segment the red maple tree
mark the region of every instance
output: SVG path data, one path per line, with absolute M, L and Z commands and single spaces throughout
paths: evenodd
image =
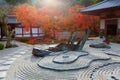
M 51 37 L 52 34 L 52 37 L 55 37 L 58 32 L 60 31 L 60 27 L 58 23 L 59 21 L 59 13 L 54 9 L 47 6 L 43 6 L 45 7 L 39 8 L 39 13 L 41 14 L 39 14 L 41 18 L 40 23 L 41 21 L 40 25 L 41 23 L 41 28 L 45 33 L 47 37 Z
M 98 17 L 89 15 L 81 14 L 79 11 L 80 8 L 83 8 L 83 6 L 78 5 L 72 6 L 68 8 L 64 8 L 64 10 L 62 10 L 56 11 L 58 10 L 51 7 L 47 6 L 40 7 L 42 8 L 37 8 L 31 5 L 27 4 L 24 4 L 16 6 L 16 8 L 15 8 L 13 13 L 17 16 L 17 18 L 25 27 L 24 31 L 29 31 L 30 27 L 34 26 L 38 26 L 43 30 L 46 35 L 46 37 L 51 37 L 51 35 L 54 37 L 56 37 L 54 36 L 62 30 L 65 30 L 70 32 L 73 33 L 76 31 L 84 30 L 88 28 L 88 27 L 94 31 L 99 30 L 99 22 L 98 24 L 99 19 Z M 60 6 L 59 9 L 61 9 Z
M 30 29 L 30 27 L 34 26 L 39 25 L 39 21 L 38 17 L 39 19 L 38 15 L 39 17 L 38 13 L 38 9 L 37 11 L 36 7 L 34 7 L 28 4 L 21 4 L 23 5 L 18 5 L 14 10 L 13 12 L 16 16 L 19 21 L 24 25 L 24 31 L 29 31 Z

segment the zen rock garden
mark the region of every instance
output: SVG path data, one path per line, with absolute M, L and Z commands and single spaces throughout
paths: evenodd
M 82 50 L 70 51 L 68 50 L 56 52 L 51 52 L 43 57 L 30 55 L 23 56 L 18 59 L 13 63 L 8 71 L 7 75 L 6 80 L 120 80 L 120 53 L 119 55 L 120 50 L 118 47 L 120 46 L 113 43 L 110 44 L 111 48 L 95 48 L 89 47 L 90 43 L 93 42 L 93 43 L 97 40 L 91 40 L 87 41 Z M 48 45 L 43 45 L 45 46 L 41 46 L 41 48 L 42 48 Z M 40 49 L 40 46 L 34 46 L 37 47 Z M 42 50 L 47 52 L 46 50 Z M 117 46 L 116 47 L 116 48 L 113 47 Z M 30 52 L 29 54 L 31 54 Z
M 43 46 L 43 44 L 40 48 L 40 46 L 34 46 L 32 53 L 32 55 L 29 55 L 23 56 L 16 60 L 12 65 L 8 71 L 7 75 L 6 80 L 120 80 L 120 53 L 119 55 L 120 49 L 116 47 L 120 47 L 119 45 L 114 44 L 108 45 L 112 47 L 106 48 L 108 47 L 98 48 L 93 48 L 89 46 L 91 43 L 95 43 L 93 44 L 100 42 L 100 39 L 92 40 L 90 40 L 86 41 L 90 32 L 89 29 L 81 41 L 79 45 L 80 46 L 77 46 L 75 50 L 73 50 L 67 49 L 67 48 L 65 45 L 66 49 L 64 50 L 56 52 L 52 51 L 48 51 L 50 50 L 48 49 L 43 48 L 48 45 Z M 49 46 L 48 47 L 49 49 Z
M 0 80 L 120 80 L 120 22 L 120 0 L 88 0 L 92 2 L 80 0 L 39 0 L 16 0 L 18 1 L 12 0 L 1 0 L 0 3 L 0 61 Z M 92 4 L 92 6 L 88 6 Z M 99 24 L 100 21 L 100 26 Z M 6 42 L 6 47 L 5 45 Z

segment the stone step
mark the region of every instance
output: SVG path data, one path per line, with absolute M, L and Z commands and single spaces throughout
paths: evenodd
M 8 59 L 8 61 L 14 61 L 18 58 L 15 57 L 11 57 L 13 58 Z
M 10 65 L 6 66 L 2 66 L 1 64 L 0 69 L 0 71 L 7 71 L 10 67 Z
M 15 61 L 7 61 L 2 64 L 3 65 L 9 65 L 13 63 Z
M 1 64 L 7 60 L 2 59 L 4 60 L 0 60 L 0 64 Z
M 6 76 L 7 72 L 5 71 L 0 71 L 0 79 L 4 79 Z

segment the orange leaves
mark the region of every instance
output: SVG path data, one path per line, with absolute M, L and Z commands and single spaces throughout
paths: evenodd
M 15 8 L 13 13 L 17 16 L 18 20 L 24 25 L 27 25 L 34 26 L 39 23 L 38 19 L 37 19 L 39 15 L 38 14 L 38 10 L 34 7 L 28 4 L 22 4 L 24 5 L 20 5 Z
M 24 29 L 25 32 L 29 32 L 30 28 L 29 26 L 25 26 Z
M 69 12 L 74 13 L 79 13 L 79 9 L 84 8 L 84 6 L 78 5 L 74 5 L 76 6 L 69 7 L 68 10 Z
M 74 5 L 76 6 L 69 7 L 67 11 L 66 9 L 66 13 L 63 13 L 66 15 L 63 15 L 63 19 L 62 19 L 64 24 L 63 29 L 66 30 L 73 32 L 77 30 L 85 30 L 86 28 L 95 26 L 99 24 L 99 22 L 98 24 L 99 18 L 95 16 L 83 14 L 82 15 L 79 11 L 80 8 L 83 8 L 83 6 L 78 5 Z
M 78 9 L 82 7 L 78 5 L 74 5 L 76 6 L 73 6 L 69 8 L 67 8 L 69 9 L 65 11 L 67 12 L 63 13 L 66 15 L 63 15 L 63 25 L 65 26 L 62 26 L 64 30 L 70 31 L 71 32 L 75 32 L 73 31 L 79 30 L 79 25 L 81 19 L 82 22 L 81 18 L 82 20 L 82 13 L 81 15 L 78 11 Z
M 27 31 L 29 31 L 29 27 L 33 26 L 37 26 L 40 25 L 40 27 L 45 33 L 49 35 L 52 34 L 56 34 L 60 31 L 62 30 L 66 30 L 72 32 L 76 31 L 77 30 L 81 30 L 85 29 L 89 27 L 97 26 L 99 25 L 98 20 L 99 22 L 99 18 L 98 17 L 82 14 L 79 12 L 80 7 L 81 8 L 83 8 L 83 6 L 78 5 L 72 6 L 66 9 L 66 8 L 63 10 L 58 10 L 54 8 L 48 6 L 40 7 L 42 8 L 37 8 L 28 4 L 21 4 L 23 5 L 19 5 L 15 8 L 13 13 L 17 16 L 18 20 L 24 25 L 26 26 L 24 30 Z
M 47 6 L 45 6 L 40 9 L 39 10 L 42 14 L 47 15 L 51 15 L 58 16 L 59 15 L 58 12 L 57 13 L 54 9 Z

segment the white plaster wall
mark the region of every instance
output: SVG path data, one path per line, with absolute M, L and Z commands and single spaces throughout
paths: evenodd
M 105 29 L 105 21 L 106 20 L 102 19 L 100 21 L 100 29 Z
M 15 28 L 16 35 L 17 34 L 22 34 L 22 28 Z
M 118 29 L 120 29 L 120 18 L 118 18 Z

